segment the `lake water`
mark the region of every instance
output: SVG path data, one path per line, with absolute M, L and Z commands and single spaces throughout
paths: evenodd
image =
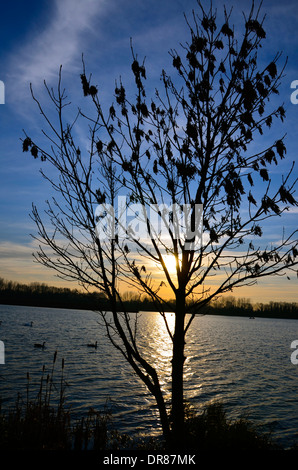
M 34 399 L 39 385 L 43 364 L 50 372 L 54 354 L 57 350 L 56 375 L 59 382 L 62 357 L 65 362 L 64 372 L 68 385 L 66 392 L 66 404 L 72 407 L 74 416 L 81 416 L 91 407 L 102 411 L 108 399 L 113 412 L 115 427 L 125 432 L 159 432 L 158 417 L 153 400 L 145 387 L 134 374 L 120 353 L 113 348 L 106 337 L 98 313 L 87 311 L 54 309 L 0 305 L 0 339 L 5 344 L 5 364 L 0 364 L 0 394 L 4 407 L 14 404 L 19 391 L 26 399 L 27 371 L 30 375 L 30 397 Z M 291 364 L 291 343 L 298 338 L 298 320 L 290 320 L 257 318 L 253 320 L 247 318 L 220 316 L 201 316 L 195 318 L 187 336 L 187 360 L 185 366 L 185 384 L 186 398 L 200 408 L 212 401 L 221 401 L 225 405 L 228 416 L 232 418 L 244 416 L 256 423 L 261 423 L 273 428 L 273 435 L 285 446 L 290 446 L 298 437 L 298 365 Z M 160 314 L 153 312 L 142 312 L 139 322 L 140 344 L 146 354 L 160 370 L 161 383 L 166 395 L 170 393 L 170 343 Z M 34 343 L 47 342 L 44 350 L 34 348 Z M 87 343 L 98 341 L 98 349 L 87 348 Z M 170 326 L 175 317 L 169 313 L 168 317 Z M 24 326 L 32 321 L 34 326 Z

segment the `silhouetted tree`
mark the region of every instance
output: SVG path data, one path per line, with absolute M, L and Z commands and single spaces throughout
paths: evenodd
M 48 202 L 47 217 L 43 218 L 34 204 L 32 215 L 38 229 L 40 248 L 35 256 L 38 261 L 55 270 L 59 276 L 104 291 L 109 301 L 109 313 L 102 312 L 108 336 L 113 344 L 124 356 L 155 398 L 159 410 L 164 436 L 169 445 L 183 446 L 184 416 L 183 376 L 186 335 L 193 319 L 212 299 L 238 286 L 251 285 L 264 276 L 281 274 L 297 266 L 297 241 L 295 232 L 265 247 L 262 241 L 262 224 L 272 217 L 280 217 L 286 209 L 296 204 L 294 197 L 293 166 L 276 187 L 271 180 L 270 167 L 285 158 L 286 149 L 283 136 L 273 136 L 272 144 L 261 148 L 251 144 L 277 119 L 284 120 L 286 110 L 280 105 L 273 107 L 270 97 L 277 94 L 284 67 L 278 66 L 281 54 L 277 53 L 265 67 L 258 67 L 258 51 L 266 35 L 259 9 L 253 5 L 244 19 L 242 35 L 236 38 L 229 12 L 224 9 L 222 21 L 211 6 L 208 11 L 198 2 L 198 9 L 187 22 L 191 38 L 179 51 L 172 49 L 173 77 L 162 71 L 162 86 L 151 100 L 146 96 L 145 85 L 147 74 L 144 62 L 140 62 L 132 49 L 132 72 L 135 83 L 136 95 L 129 96 L 122 80 L 116 83 L 114 101 L 106 110 L 101 102 L 101 93 L 86 75 L 84 62 L 81 77 L 84 94 L 94 106 L 92 113 L 79 110 L 72 123 L 67 124 L 64 114 L 67 98 L 61 84 L 61 68 L 57 92 L 46 87 L 57 114 L 57 121 L 52 120 L 32 91 L 32 95 L 49 127 L 44 134 L 50 141 L 50 147 L 33 142 L 27 134 L 23 141 L 23 150 L 44 161 L 47 174 L 41 172 L 57 193 L 57 197 Z M 150 297 L 163 318 L 173 346 L 171 363 L 172 375 L 170 408 L 165 401 L 157 370 L 144 356 L 138 339 L 137 316 L 130 316 L 122 300 L 123 285 L 127 289 L 133 286 Z M 117 195 L 126 195 L 126 209 L 136 213 L 137 202 L 145 211 L 137 216 L 144 221 L 147 236 L 145 240 L 132 225 L 122 226 L 122 215 L 117 203 Z M 104 210 L 98 212 L 97 205 L 115 208 L 116 227 L 126 234 L 121 237 L 116 233 L 103 240 L 97 228 L 106 219 L 108 235 L 109 220 Z M 169 327 L 165 313 L 167 301 L 162 295 L 161 285 L 166 284 L 175 296 L 175 322 L 173 332 Z M 161 208 L 162 203 L 190 208 L 187 229 L 178 235 L 176 231 L 182 221 L 175 211 L 164 212 Z M 81 119 L 89 124 L 89 150 L 77 145 L 76 128 Z M 161 233 L 146 215 L 153 206 L 158 220 L 162 220 L 167 233 Z M 176 275 L 171 273 L 165 256 L 171 254 L 176 260 Z M 200 232 L 201 217 L 195 217 L 197 207 L 202 207 L 203 238 L 199 240 L 194 236 Z M 158 266 L 163 274 L 163 284 L 155 282 L 153 265 Z M 57 170 L 58 178 L 48 171 L 51 165 Z M 51 222 L 53 231 L 44 220 Z

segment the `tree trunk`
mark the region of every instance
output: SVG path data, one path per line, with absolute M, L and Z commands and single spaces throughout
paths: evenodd
M 168 414 L 167 413 L 163 396 L 161 392 L 160 387 L 155 394 L 155 397 L 159 412 L 162 427 L 163 435 L 164 438 L 167 446 L 171 448 L 171 433 Z
M 172 441 L 174 448 L 181 448 L 184 444 L 184 410 L 183 377 L 183 371 L 185 358 L 184 354 L 185 340 L 184 328 L 185 312 L 185 291 L 180 291 L 177 295 L 176 299 L 175 328 L 173 342 L 172 373 Z

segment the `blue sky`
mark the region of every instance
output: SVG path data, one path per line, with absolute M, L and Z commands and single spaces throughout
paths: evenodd
M 35 227 L 29 216 L 32 202 L 41 202 L 49 197 L 48 187 L 39 174 L 40 162 L 32 160 L 29 155 L 22 153 L 21 144 L 24 129 L 31 135 L 38 134 L 40 127 L 40 116 L 30 96 L 29 83 L 33 84 L 36 94 L 43 98 L 43 79 L 51 86 L 56 86 L 59 66 L 63 64 L 63 81 L 72 102 L 80 103 L 82 99 L 80 80 L 82 53 L 104 100 L 111 103 L 115 80 L 121 75 L 128 84 L 130 79 L 130 36 L 139 57 L 146 56 L 148 82 L 158 86 L 161 69 L 171 70 L 171 60 L 168 51 L 187 39 L 188 30 L 183 16 L 184 11 L 188 16 L 196 5 L 195 0 L 70 0 L 47 0 L 29 1 L 13 0 L 1 4 L 0 35 L 0 79 L 5 83 L 5 104 L 0 106 L 0 276 L 20 282 L 44 282 L 57 285 L 62 283 L 50 272 L 33 262 L 32 254 L 34 247 L 30 233 L 35 233 Z M 263 0 L 263 11 L 267 16 L 265 27 L 267 34 L 262 53 L 262 59 L 270 61 L 278 50 L 288 57 L 288 64 L 280 91 L 279 101 L 284 102 L 287 113 L 286 123 L 282 129 L 277 128 L 274 132 L 287 133 L 287 162 L 282 162 L 276 171 L 280 172 L 292 161 L 297 159 L 298 106 L 291 103 L 291 82 L 298 79 L 298 9 L 296 0 L 281 2 L 274 0 Z M 253 291 L 243 290 L 236 293 L 257 301 L 278 300 L 298 301 L 297 290 L 297 278 L 289 282 L 282 279 L 264 281 Z M 290 213 L 282 222 L 276 218 L 269 230 L 274 234 L 284 226 L 291 227 L 297 225 L 298 213 Z M 250 3 L 246 0 L 226 0 L 227 7 L 234 5 L 235 20 L 242 18 L 242 9 L 246 10 Z M 213 4 L 221 10 L 223 1 L 213 0 Z

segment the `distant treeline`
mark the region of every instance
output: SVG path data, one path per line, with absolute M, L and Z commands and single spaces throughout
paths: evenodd
M 298 303 L 292 302 L 278 302 L 272 301 L 268 303 L 258 303 L 252 304 L 248 299 L 242 298 L 235 298 L 231 296 L 223 297 L 212 303 L 210 307 L 207 308 L 208 313 L 219 315 L 240 316 L 250 317 L 277 318 L 298 319 Z
M 22 284 L 11 281 L 7 281 L 0 277 L 0 304 L 14 305 L 33 306 L 56 308 L 83 309 L 90 310 L 100 309 L 105 307 L 106 300 L 104 295 L 100 293 L 85 293 L 75 289 L 53 287 L 43 283 L 39 283 L 35 282 L 30 284 Z
M 62 308 L 92 310 L 109 310 L 108 300 L 103 293 L 93 293 L 81 292 L 77 289 L 61 288 L 51 286 L 41 283 L 22 284 L 0 278 L 0 304 L 15 305 L 34 306 L 54 308 Z M 236 316 L 298 319 L 298 303 L 279 302 L 259 303 L 252 304 L 247 298 L 235 298 L 231 296 L 226 296 L 214 301 L 198 313 L 218 315 Z M 153 301 L 147 297 L 142 297 L 130 292 L 123 294 L 123 303 L 127 311 L 156 311 L 156 307 Z M 169 312 L 174 310 L 174 303 L 169 300 L 168 307 Z M 119 305 L 119 310 L 122 310 L 121 305 Z

